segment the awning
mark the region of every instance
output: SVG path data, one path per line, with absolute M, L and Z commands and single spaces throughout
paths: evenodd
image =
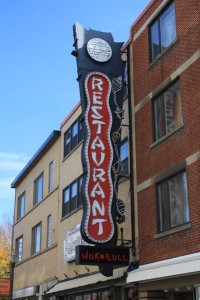
M 39 289 L 39 286 L 31 286 L 33 287 L 29 287 L 22 289 L 14 291 L 13 294 L 12 298 L 15 299 L 21 298 L 25 298 L 33 296 L 37 295 L 35 294 L 38 293 Z
M 125 267 L 113 270 L 113 276 L 109 277 L 104 276 L 100 273 L 99 272 L 94 274 L 68 280 L 61 282 L 56 285 L 45 294 L 51 294 L 58 293 L 71 290 L 77 288 L 80 290 L 81 287 L 87 287 L 89 290 L 89 286 L 95 284 L 99 286 L 97 287 L 100 287 L 100 283 L 105 284 L 110 282 L 111 281 L 124 278 L 125 283 L 125 279 L 127 270 L 127 266 Z
M 172 277 L 181 276 L 185 275 L 198 274 L 200 271 L 200 252 L 196 253 L 195 253 L 183 256 L 177 257 L 148 264 L 144 265 L 142 265 L 137 269 L 128 273 L 127 279 L 127 283 L 138 282 L 142 282 L 159 279 L 164 279 Z

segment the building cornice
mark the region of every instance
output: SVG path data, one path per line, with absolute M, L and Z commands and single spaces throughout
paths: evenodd
M 61 132 L 62 131 L 54 130 L 45 141 L 35 154 L 31 159 L 25 166 L 15 179 L 11 184 L 11 188 L 16 188 L 17 186 L 32 169 L 44 155 L 57 140 L 60 136 Z

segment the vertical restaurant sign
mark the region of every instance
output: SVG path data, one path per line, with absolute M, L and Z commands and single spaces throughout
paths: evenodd
M 125 63 L 121 60 L 120 51 L 123 44 L 115 42 L 111 34 L 90 29 L 88 30 L 81 25 L 77 23 L 74 26 L 74 45 L 75 49 L 72 53 L 76 58 L 81 101 L 82 111 L 82 124 L 84 133 L 84 137 L 82 151 L 83 181 L 82 190 L 83 214 L 81 225 L 81 234 L 84 240 L 90 244 L 97 244 L 108 247 L 112 247 L 116 245 L 117 237 L 117 228 L 116 221 L 119 216 L 123 220 L 123 201 L 118 198 L 118 177 L 121 172 L 120 154 L 121 134 L 121 130 L 123 115 L 123 88 Z
M 87 137 L 85 149 L 85 154 L 87 169 L 87 175 L 85 189 L 85 195 L 87 203 L 87 208 L 85 224 L 85 233 L 88 239 L 96 243 L 104 243 L 108 241 L 113 237 L 114 231 L 114 224 L 111 213 L 111 209 L 113 197 L 113 187 L 111 175 L 111 169 L 113 158 L 113 154 L 112 145 L 110 141 L 110 135 L 112 123 L 112 115 L 109 104 L 109 100 L 111 89 L 111 83 L 109 79 L 105 74 L 98 72 L 90 72 L 85 80 L 85 87 L 88 104 L 85 116 L 85 120 L 88 134 Z

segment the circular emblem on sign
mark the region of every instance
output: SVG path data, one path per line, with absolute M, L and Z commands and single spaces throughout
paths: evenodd
M 90 40 L 89 40 L 87 44 L 87 50 L 89 55 L 95 60 L 99 62 L 105 62 L 109 60 L 111 58 L 112 54 L 112 50 L 110 46 L 105 40 L 98 38 L 94 38 Z

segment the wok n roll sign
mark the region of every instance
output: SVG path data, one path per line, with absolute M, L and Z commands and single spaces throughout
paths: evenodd
M 85 198 L 87 202 L 85 225 L 84 227 L 85 233 L 88 239 L 96 243 L 104 243 L 110 240 L 114 233 L 114 222 L 111 213 L 111 209 L 113 197 L 113 187 L 111 175 L 111 169 L 113 158 L 113 152 L 112 145 L 110 141 L 110 137 L 112 122 L 112 116 L 109 104 L 109 100 L 111 89 L 111 83 L 108 77 L 101 73 L 93 72 L 88 74 L 85 81 L 85 87 L 88 103 L 85 119 L 88 134 L 85 146 L 85 155 L 87 163 L 87 175 L 85 187 Z

